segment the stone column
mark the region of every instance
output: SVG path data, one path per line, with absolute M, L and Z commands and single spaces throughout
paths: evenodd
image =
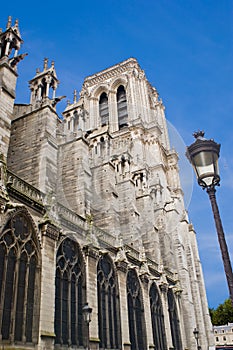
M 120 299 L 120 315 L 121 323 L 120 321 L 121 326 L 122 340 L 122 349 L 125 350 L 130 350 L 131 346 L 129 334 L 128 312 L 127 293 L 126 283 L 127 275 L 127 270 L 128 262 L 126 261 L 118 261 L 117 260 L 116 265 L 118 272 L 118 280 Z
M 98 110 L 98 98 L 94 97 L 91 97 L 89 100 L 89 125 L 85 124 L 85 128 L 86 130 L 91 129 L 95 129 L 99 125 L 98 122 L 98 115 L 99 117 Z
M 14 57 L 17 57 L 19 49 L 20 48 L 16 48 L 14 53 Z
M 143 288 L 142 289 L 143 298 L 144 306 L 144 313 L 146 330 L 147 348 L 151 349 L 155 349 L 154 344 L 152 327 L 151 314 L 150 304 L 149 289 L 149 279 L 148 274 L 141 274 L 140 279 L 141 279 Z
M 163 308 L 164 317 L 165 333 L 166 333 L 167 347 L 169 349 L 173 349 L 173 344 L 172 339 L 170 326 L 170 322 L 168 308 L 167 292 L 168 290 L 168 283 L 164 282 L 163 282 L 159 285 L 161 292 L 161 300 Z
M 138 102 L 140 98 L 138 94 L 136 78 L 135 79 L 135 74 L 132 73 L 128 82 L 127 91 L 127 105 L 128 117 L 131 124 L 132 122 L 132 120 L 137 119 L 140 113 L 140 106 L 138 109 Z
M 99 349 L 99 342 L 98 315 L 97 282 L 97 267 L 99 256 L 99 249 L 90 244 L 83 247 L 84 252 L 86 256 L 86 301 L 92 309 L 91 321 L 89 325 L 89 343 L 90 349 L 94 350 Z
M 41 101 L 42 97 L 41 92 L 41 86 L 40 84 L 38 90 L 37 99 L 35 100 L 40 101 Z
M 55 336 L 54 329 L 55 301 L 55 282 L 56 260 L 56 243 L 58 239 L 59 235 L 59 228 L 50 223 L 46 222 L 41 225 L 41 235 L 42 255 L 41 278 L 41 290 L 40 315 L 39 332 L 39 336 L 38 349 L 45 349 L 49 350 L 54 348 L 54 340 Z
M 58 84 L 54 83 L 52 89 L 53 87 L 53 91 L 52 98 L 54 99 L 56 97 L 56 93 L 57 85 Z
M 46 85 L 46 97 L 50 96 L 49 95 L 49 82 L 47 82 Z
M 183 316 L 182 309 L 182 304 L 181 299 L 182 291 L 178 284 L 174 290 L 175 297 L 177 308 L 178 318 L 180 322 L 179 321 L 180 327 L 180 331 L 182 344 L 185 349 L 189 349 L 188 348 L 185 331 Z
M 118 130 L 118 121 L 117 106 L 116 95 L 116 91 L 112 90 L 110 90 L 109 93 L 109 97 L 108 101 L 109 105 L 109 128 L 110 132 L 114 132 Z
M 10 52 L 9 48 L 10 50 L 10 39 L 7 39 L 7 42 L 5 50 L 5 56 L 8 56 L 10 54 L 9 50 Z

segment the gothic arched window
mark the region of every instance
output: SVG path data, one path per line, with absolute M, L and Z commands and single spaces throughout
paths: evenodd
M 83 319 L 82 310 L 85 300 L 84 265 L 80 249 L 77 243 L 67 238 L 60 244 L 57 254 L 56 262 L 57 266 L 56 268 L 55 293 L 55 332 L 56 336 L 55 340 L 55 344 L 81 346 L 83 346 Z
M 159 293 L 155 283 L 153 283 L 150 289 L 150 294 L 149 292 L 150 300 L 151 315 L 152 323 L 153 337 L 155 349 L 160 350 L 165 350 L 167 347 L 166 342 L 166 338 L 164 322 L 164 317 L 162 307 L 162 305 Z
M 97 267 L 97 276 L 98 298 L 98 321 L 99 327 L 100 349 L 117 349 L 121 348 L 120 343 L 120 337 L 121 333 L 120 322 L 119 296 L 118 289 L 117 280 L 113 266 L 112 261 L 106 256 L 101 257 Z
M 182 349 L 181 336 L 180 332 L 180 328 L 177 310 L 176 304 L 174 296 L 172 289 L 169 289 L 168 292 L 168 307 L 170 323 L 172 337 L 173 345 L 174 350 L 178 350 Z
M 99 102 L 99 113 L 101 122 L 101 126 L 109 125 L 108 124 L 109 118 L 109 114 L 108 99 L 107 94 L 104 92 L 103 92 L 100 97 Z
M 38 335 L 39 283 L 39 258 L 38 244 L 31 221 L 25 214 L 21 212 L 14 215 L 8 222 L 4 228 L 0 236 L 0 291 L 1 303 L 0 313 L 1 335 L 1 340 L 11 343 L 17 342 L 28 343 L 36 343 Z
M 124 128 L 122 127 L 128 126 L 128 119 L 127 104 L 126 93 L 125 88 L 121 85 L 120 85 L 117 90 L 117 103 L 118 121 L 119 129 Z
M 136 272 L 133 270 L 129 270 L 127 277 L 127 290 L 128 310 L 129 332 L 130 334 L 131 350 L 145 350 L 146 348 L 145 327 L 144 312 L 142 300 L 141 289 L 139 281 Z

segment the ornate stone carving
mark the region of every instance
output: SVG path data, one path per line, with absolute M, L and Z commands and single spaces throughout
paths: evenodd
M 0 154 L 0 210 L 2 213 L 5 209 L 5 205 L 9 200 L 8 191 L 7 193 L 6 184 L 6 180 L 7 176 L 6 169 L 6 163 L 4 157 L 4 156 L 1 152 Z
M 117 263 L 124 262 L 128 262 L 127 255 L 126 257 L 126 252 L 124 247 L 122 238 L 120 238 L 119 241 L 120 244 L 118 248 L 117 255 L 116 254 L 115 262 L 119 262 Z
M 106 70 L 86 78 L 84 82 L 83 87 L 85 89 L 94 85 L 102 83 L 102 82 L 122 74 L 129 70 L 132 71 L 132 70 L 137 68 L 137 69 L 140 73 L 140 77 L 141 77 L 145 76 L 143 70 L 142 72 L 136 60 L 132 58 L 128 59 L 130 60 L 125 61 L 114 66 Z
M 85 255 L 88 256 L 89 256 L 95 259 L 96 261 L 99 257 L 99 250 L 98 248 L 93 246 L 93 245 L 88 244 L 84 246 L 83 245 L 83 250 Z
M 58 241 L 61 230 L 60 228 L 56 226 L 51 222 L 48 220 L 42 220 L 39 224 L 39 226 L 42 236 L 46 236 L 52 239 L 53 240 Z

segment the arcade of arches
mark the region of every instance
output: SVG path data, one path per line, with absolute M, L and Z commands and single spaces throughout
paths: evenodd
M 7 343 L 36 344 L 38 339 L 38 314 L 40 295 L 40 282 L 41 260 L 39 243 L 31 219 L 22 212 L 13 215 L 6 223 L 1 233 L 0 240 L 0 283 L 1 307 L 0 311 L 1 339 Z M 55 342 L 56 348 L 74 346 L 79 347 L 84 345 L 85 329 L 83 318 L 82 309 L 86 301 L 86 267 L 85 256 L 77 242 L 69 238 L 63 238 L 57 246 L 56 257 L 55 286 L 55 311 L 54 320 Z M 98 323 L 99 345 L 100 349 L 121 349 L 121 327 L 120 305 L 121 301 L 118 280 L 118 269 L 109 253 L 99 256 L 96 266 L 96 286 L 98 305 Z M 126 282 L 129 334 L 132 350 L 139 350 L 146 349 L 146 328 L 143 297 L 143 285 L 135 269 L 128 269 L 126 276 Z M 166 350 L 166 340 L 163 309 L 160 293 L 156 284 L 152 283 L 149 289 L 152 328 L 154 344 L 158 350 Z M 179 350 L 181 345 L 178 314 L 176 308 L 174 295 L 172 289 L 168 289 L 168 295 L 169 313 L 174 349 Z

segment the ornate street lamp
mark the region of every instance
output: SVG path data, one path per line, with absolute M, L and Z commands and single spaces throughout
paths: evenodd
M 203 131 L 199 131 L 193 134 L 196 139 L 196 141 L 187 148 L 186 156 L 192 164 L 197 177 L 198 184 L 204 189 L 206 189 L 210 200 L 215 221 L 216 228 L 225 271 L 226 276 L 229 289 L 230 297 L 233 306 L 233 276 L 232 269 L 227 246 L 224 233 L 216 199 L 215 193 L 216 191 L 215 187 L 219 186 L 220 180 L 218 165 L 218 161 L 220 149 L 220 144 L 218 144 L 213 140 L 205 140 Z
M 86 328 L 86 348 L 89 350 L 89 325 L 91 321 L 91 318 L 92 308 L 88 306 L 88 302 L 87 304 L 86 302 L 82 309 L 83 314 L 83 318 Z
M 193 332 L 197 345 L 197 350 L 201 350 L 201 346 L 199 346 L 199 330 L 196 328 L 195 327 Z

